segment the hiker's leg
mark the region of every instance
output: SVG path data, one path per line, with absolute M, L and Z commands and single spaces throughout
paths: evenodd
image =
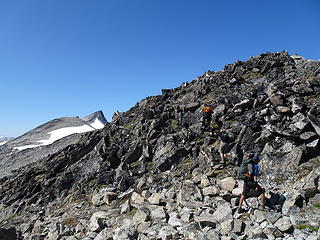
M 219 151 L 221 159 L 221 160 L 224 164 L 226 160 L 225 159 L 225 152 L 224 147 L 225 143 L 221 141 L 220 142 Z
M 263 192 L 260 196 L 261 205 L 264 206 L 265 202 L 265 195 Z
M 245 198 L 244 195 L 241 195 L 239 202 L 239 208 L 241 209 L 242 206 Z
M 208 125 L 209 127 L 208 123 L 208 119 L 206 117 L 205 122 L 205 129 L 208 130 Z
M 220 153 L 221 160 L 224 164 L 225 162 L 224 154 L 222 153 Z
M 208 128 L 209 129 L 210 129 L 211 121 L 212 118 L 211 115 L 209 115 L 207 120 Z

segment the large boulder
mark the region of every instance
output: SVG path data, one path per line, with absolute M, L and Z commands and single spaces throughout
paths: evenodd
M 261 163 L 264 167 L 264 172 L 265 170 L 266 175 L 270 176 L 279 181 L 283 181 L 292 175 L 292 171 L 296 170 L 299 165 L 302 161 L 302 158 L 304 151 L 303 147 L 297 146 L 290 142 L 286 142 L 279 148 L 275 148 L 272 144 L 268 142 L 264 147 L 264 148 L 260 155 L 261 157 Z
M 296 190 L 292 190 L 285 195 L 286 199 L 283 205 L 282 209 L 282 213 L 285 215 L 289 215 L 293 213 L 299 212 L 300 210 L 304 205 L 305 199 L 304 195 L 300 192 Z
M 195 102 L 196 103 L 192 103 L 186 104 L 184 108 L 186 112 L 191 111 L 189 112 L 193 112 L 199 108 L 200 104 Z
M 186 184 L 187 185 L 183 185 L 179 192 L 177 196 L 177 203 L 182 206 L 193 207 L 202 204 L 203 197 L 201 191 L 196 185 Z
M 232 177 L 228 177 L 218 181 L 218 185 L 223 189 L 227 191 L 232 192 L 232 191 L 234 188 L 236 184 L 236 182 L 234 178 Z
M 178 231 L 171 226 L 169 225 L 165 226 L 163 226 L 160 230 L 158 235 L 158 239 L 159 238 L 162 240 L 177 239 L 179 235 Z
M 290 230 L 293 226 L 292 225 L 289 217 L 283 216 L 285 217 L 280 218 L 274 225 L 276 227 L 282 232 L 286 232 Z
M 214 186 L 208 186 L 210 187 L 206 187 L 202 189 L 203 195 L 206 196 L 210 196 L 210 197 L 219 195 L 220 191 L 219 188 L 218 188 Z
M 320 121 L 316 116 L 312 114 L 312 110 L 310 110 L 310 112 L 308 114 L 308 119 L 309 119 L 317 134 L 320 135 Z
M 175 142 L 173 137 L 162 137 L 158 140 L 157 145 L 152 160 L 156 167 L 157 168 L 161 171 L 165 171 L 170 169 L 173 164 L 177 163 L 183 159 L 188 153 L 186 149 L 184 148 L 178 148 L 176 143 Z
M 303 187 L 303 189 L 306 193 L 307 197 L 311 197 L 315 196 L 318 192 L 320 175 L 320 167 L 316 169 L 315 169 L 311 172 L 310 173 L 306 178 L 305 183 Z
M 225 221 L 233 218 L 232 212 L 231 205 L 229 202 L 222 200 L 218 202 L 218 205 L 216 209 L 213 214 L 212 213 L 214 219 L 218 222 L 223 222 Z
M 107 212 L 101 211 L 94 213 L 90 219 L 89 230 L 93 232 L 98 232 L 102 230 L 102 229 L 106 227 L 106 219 L 108 215 Z

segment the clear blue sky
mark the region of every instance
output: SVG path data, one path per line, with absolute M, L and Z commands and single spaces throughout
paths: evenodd
M 0 136 L 17 136 L 52 119 L 67 116 L 83 116 L 102 109 L 109 121 L 116 110 L 125 111 L 147 96 L 160 94 L 162 88 L 171 88 L 179 86 L 183 81 L 191 81 L 208 70 L 219 70 L 225 65 L 238 60 L 244 60 L 261 53 L 288 50 L 290 54 L 296 53 L 310 59 L 320 59 L 320 0 L 271 0 L 267 1 L 247 0 L 220 1 L 206 0 L 0 0 Z

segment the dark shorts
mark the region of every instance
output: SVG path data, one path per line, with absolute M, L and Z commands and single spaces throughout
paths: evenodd
M 212 114 L 208 113 L 203 113 L 203 117 L 202 115 L 203 119 L 203 120 L 207 120 L 207 121 L 211 122 L 212 116 Z
M 260 184 L 253 182 L 255 181 L 249 180 L 244 180 L 243 190 L 242 194 L 245 198 L 258 197 L 263 193 L 266 191 L 259 185 Z
M 221 140 L 219 148 L 219 153 L 220 153 L 224 154 L 228 152 L 229 148 L 229 144 L 225 142 L 222 142 Z

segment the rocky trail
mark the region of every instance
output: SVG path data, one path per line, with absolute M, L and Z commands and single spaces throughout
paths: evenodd
M 162 89 L 162 95 L 147 97 L 126 112 L 115 113 L 112 120 L 103 129 L 86 133 L 75 143 L 34 163 L 16 170 L 11 175 L 0 178 L 0 239 L 64 240 L 179 239 L 304 239 L 313 240 L 320 239 L 320 100 L 320 62 L 305 59 L 296 55 L 291 56 L 286 51 L 278 53 L 267 53 L 228 65 L 218 72 L 209 71 L 191 82 L 186 82 L 174 89 Z M 239 161 L 245 153 L 254 152 L 260 156 L 262 169 L 259 184 L 266 189 L 266 210 L 258 210 L 258 198 L 246 199 L 246 211 L 239 215 L 237 208 L 243 184 L 236 176 Z M 231 140 L 227 165 L 221 164 L 218 152 L 219 142 L 215 135 L 201 130 L 201 108 L 204 103 L 213 105 L 214 112 L 211 126 L 214 131 L 219 131 L 219 124 L 228 131 Z

